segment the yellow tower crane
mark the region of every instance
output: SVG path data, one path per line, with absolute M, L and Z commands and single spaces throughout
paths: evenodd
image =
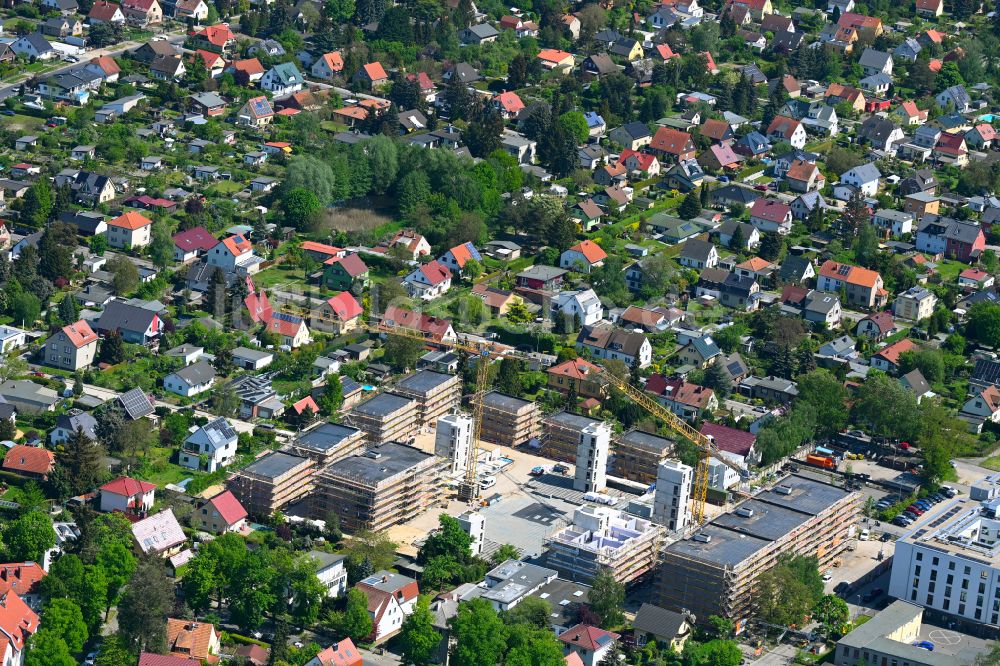
M 475 342 L 466 340 L 448 341 L 436 340 L 415 329 L 396 326 L 389 326 L 379 322 L 364 325 L 368 330 L 376 333 L 399 336 L 466 352 L 477 357 L 476 382 L 471 402 L 473 411 L 472 440 L 469 447 L 464 480 L 460 488 L 460 498 L 469 502 L 478 499 L 479 487 L 477 478 L 478 446 L 481 429 L 484 397 L 488 389 L 489 365 L 493 359 L 506 357 L 527 360 L 526 355 L 504 346 L 488 342 Z M 663 406 L 641 389 L 633 386 L 626 380 L 600 367 L 600 375 L 614 387 L 649 413 L 663 421 L 670 430 L 693 443 L 699 449 L 700 457 L 695 472 L 692 497 L 693 502 L 692 515 L 695 524 L 701 524 L 705 519 L 705 505 L 709 483 L 710 461 L 713 457 L 744 477 L 748 470 L 726 458 L 711 439 L 704 435 Z

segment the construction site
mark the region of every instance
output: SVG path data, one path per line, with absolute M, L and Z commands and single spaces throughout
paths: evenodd
M 861 493 L 850 491 L 805 476 L 789 475 L 689 534 L 664 548 L 658 583 L 659 605 L 669 609 L 687 609 L 699 617 L 714 615 L 739 620 L 751 616 L 754 601 L 753 597 L 758 577 L 774 566 L 782 555 L 789 554 L 818 557 L 820 571 L 830 567 L 845 552 L 860 511 Z

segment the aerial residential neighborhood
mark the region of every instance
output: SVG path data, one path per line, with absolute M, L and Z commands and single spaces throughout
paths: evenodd
M 916 0 L 915 4 L 741 0 L 585 1 L 508 6 L 484 1 L 36 0 L 0 6 L 0 665 L 5 666 L 358 666 L 729 666 L 833 663 L 837 666 L 992 666 L 1000 663 L 1000 233 L 999 7 L 961 0 Z

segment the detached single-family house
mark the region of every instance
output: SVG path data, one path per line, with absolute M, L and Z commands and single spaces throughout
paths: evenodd
M 98 348 L 98 336 L 84 319 L 63 327 L 46 340 L 44 357 L 46 364 L 73 372 L 89 366 L 93 363 Z
M 164 389 L 183 397 L 192 397 L 210 390 L 215 383 L 216 375 L 214 367 L 207 361 L 199 361 L 167 375 L 164 379 Z
M 750 210 L 750 223 L 762 232 L 775 232 L 782 235 L 786 235 L 790 233 L 792 225 L 793 216 L 789 205 L 775 199 L 760 198 L 755 201 Z
M 212 472 L 231 463 L 235 458 L 237 451 L 237 433 L 224 417 L 217 417 L 200 427 L 185 439 L 178 457 L 178 464 L 187 468 Z
M 273 97 L 285 96 L 300 91 L 306 80 L 294 63 L 289 62 L 276 64 L 264 74 L 260 82 L 261 89 L 269 91 Z
M 136 211 L 129 211 L 107 222 L 107 231 L 108 245 L 113 248 L 124 249 L 137 249 L 147 246 L 151 241 L 151 233 L 152 221 Z
M 585 273 L 590 273 L 592 269 L 603 265 L 604 260 L 607 259 L 607 253 L 598 245 L 590 240 L 585 240 L 569 248 L 560 255 L 560 267 L 565 269 L 574 270 Z
M 404 278 L 404 285 L 411 297 L 418 298 L 422 300 L 433 300 L 450 289 L 452 278 L 452 274 L 448 267 L 439 261 L 434 260 L 417 268 Z
M 859 267 L 840 263 L 832 260 L 828 260 L 821 265 L 817 285 L 817 290 L 838 293 L 842 287 L 845 291 L 847 304 L 871 309 L 884 306 L 889 296 L 883 287 L 882 278 L 878 272 Z

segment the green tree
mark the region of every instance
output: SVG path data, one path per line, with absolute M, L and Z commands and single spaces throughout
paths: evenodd
M 102 462 L 103 452 L 101 446 L 89 438 L 79 427 L 56 451 L 56 465 L 52 475 L 52 483 L 59 493 L 60 497 L 70 497 L 87 491 L 97 486 L 104 474 Z
M 472 120 L 462 134 L 463 141 L 467 146 L 474 157 L 480 157 L 484 158 L 495 151 L 501 149 L 501 136 L 504 127 L 503 120 L 499 112 L 491 105 L 483 104 L 478 106 Z
M 455 666 L 480 666 L 499 663 L 506 647 L 508 629 L 487 600 L 475 598 L 459 606 L 458 613 L 450 622 L 453 633 L 457 641 L 452 654 L 451 663 Z
M 114 257 L 108 264 L 107 269 L 113 276 L 113 287 L 116 294 L 121 296 L 130 294 L 136 290 L 140 283 L 140 279 L 137 267 L 127 256 L 120 254 Z
M 165 269 L 169 265 L 173 257 L 174 245 L 168 224 L 163 221 L 155 221 L 152 226 L 151 231 L 151 239 L 149 248 L 150 256 L 154 264 L 161 269 Z
M 516 547 L 510 544 L 503 544 L 490 556 L 490 563 L 496 566 L 508 560 L 515 560 L 520 558 L 520 552 Z
M 395 554 L 397 546 L 384 532 L 374 532 L 367 530 L 358 530 L 354 535 L 344 552 L 346 557 L 349 579 L 352 583 L 370 575 L 377 570 L 389 569 L 396 558 Z
M 340 634 L 349 637 L 356 643 L 363 641 L 372 633 L 373 625 L 367 609 L 367 598 L 363 592 L 355 587 L 348 591 L 345 609 L 338 619 L 337 628 Z
M 849 409 L 847 405 L 847 391 L 842 382 L 827 369 L 816 369 L 798 378 L 799 401 L 813 406 L 816 411 L 817 419 L 818 435 L 825 436 L 831 436 L 840 430 L 846 425 L 849 415 Z
M 335 416 L 339 411 L 343 403 L 343 388 L 341 380 L 338 375 L 330 375 L 327 380 L 324 391 L 319 400 L 319 406 L 324 416 L 329 417 Z
M 101 344 L 99 357 L 102 361 L 111 365 L 115 365 L 125 360 L 125 354 L 124 343 L 121 335 L 119 331 L 115 330 L 107 333 Z
M 415 367 L 417 361 L 424 351 L 424 347 L 420 340 L 391 334 L 387 336 L 384 356 L 396 371 L 406 371 Z
M 841 598 L 835 595 L 829 594 L 822 597 L 813 610 L 813 618 L 823 625 L 827 635 L 843 633 L 844 628 L 850 617 L 850 611 L 846 602 Z
M 680 218 L 687 220 L 693 219 L 701 214 L 702 209 L 699 195 L 695 190 L 687 194 L 682 201 L 677 211 Z
M 521 379 L 523 368 L 523 363 L 518 359 L 504 357 L 501 361 L 497 378 L 496 386 L 497 390 L 508 395 L 517 396 L 521 394 L 523 389 Z
M 525 624 L 516 624 L 508 627 L 508 650 L 503 662 L 504 666 L 562 666 L 565 662 L 562 649 L 563 645 L 552 631 L 547 629 L 537 629 Z M 609 666 L 620 666 L 621 661 L 609 662 Z
M 39 178 L 29 187 L 22 200 L 21 217 L 34 227 L 41 228 L 50 219 L 53 206 L 53 193 L 48 178 Z
M 908 441 L 916 436 L 919 426 L 919 414 L 915 395 L 894 379 L 882 373 L 871 372 L 860 388 L 853 406 L 853 417 L 856 422 L 866 424 L 873 435 Z
M 41 562 L 45 552 L 56 545 L 56 534 L 51 520 L 47 514 L 41 511 L 32 511 L 11 522 L 4 531 L 3 535 L 8 561 L 28 561 Z
M 266 552 L 252 551 L 243 557 L 235 577 L 231 580 L 228 592 L 229 604 L 233 619 L 244 630 L 254 630 L 260 627 L 265 619 L 264 614 L 276 601 L 272 585 L 275 573 L 270 564 Z
M 722 398 L 728 397 L 732 390 L 732 380 L 730 376 L 723 367 L 721 363 L 713 363 L 705 371 L 704 376 L 703 385 L 711 389 Z
M 331 205 L 337 198 L 337 193 L 341 186 L 329 164 L 312 155 L 299 155 L 289 161 L 282 184 L 282 197 L 286 196 L 293 191 L 300 189 L 313 193 L 323 206 Z
M 79 311 L 75 298 L 70 294 L 68 294 L 60 301 L 58 310 L 60 319 L 65 326 L 76 322 L 79 318 Z
M 83 648 L 88 638 L 88 631 L 79 606 L 69 599 L 52 599 L 46 606 L 43 613 L 45 631 L 51 631 L 62 638 L 65 642 L 71 653 L 79 653 Z
M 552 605 L 545 599 L 532 596 L 527 598 L 505 613 L 504 618 L 508 624 L 526 624 L 538 629 L 548 629 L 550 625 L 550 617 L 552 613 Z
M 442 637 L 433 627 L 433 616 L 429 608 L 430 600 L 427 595 L 421 595 L 418 599 L 413 613 L 404 620 L 401 630 L 400 638 L 403 646 L 401 655 L 404 662 L 418 666 L 427 666 L 435 661 L 436 652 Z
M 166 621 L 172 607 L 174 597 L 173 586 L 167 577 L 164 563 L 159 557 L 141 560 L 126 587 L 118 607 L 118 635 L 131 654 L 143 651 L 164 652 L 166 648 Z
M 285 218 L 289 225 L 300 231 L 309 231 L 313 229 L 323 208 L 322 203 L 314 192 L 301 188 L 297 188 L 290 191 L 283 199 L 281 203 Z
M 36 322 L 40 314 L 41 308 L 41 304 L 38 298 L 33 294 L 29 292 L 18 292 L 9 297 L 8 305 L 8 309 L 15 323 L 24 327 L 29 327 Z
M 589 128 L 583 113 L 576 111 L 568 111 L 559 117 L 557 123 L 562 129 L 571 135 L 576 139 L 577 144 L 581 144 L 587 141 L 589 137 Z
M 602 568 L 594 578 L 592 583 L 592 587 L 588 595 L 588 600 L 591 608 L 601 619 L 601 628 L 607 628 L 619 626 L 624 622 L 623 608 L 625 603 L 625 590 L 623 585 L 617 581 L 608 569 Z
M 444 513 L 439 515 L 439 529 L 430 534 L 418 552 L 417 562 L 423 564 L 436 557 L 446 555 L 451 556 L 462 562 L 467 561 L 472 555 L 471 550 L 472 538 L 462 527 L 458 520 Z
M 939 351 L 931 349 L 903 352 L 900 356 L 900 373 L 905 374 L 915 369 L 919 370 L 926 380 L 932 384 L 936 384 L 944 381 L 945 371 L 944 355 Z
M 966 337 L 988 346 L 996 348 L 1000 345 L 1000 304 L 981 302 L 973 305 L 969 311 L 966 329 Z
M 794 556 L 782 558 L 774 567 L 760 575 L 758 598 L 761 617 L 767 622 L 785 626 L 801 623 L 815 606 L 822 595 L 823 584 L 818 570 L 813 574 L 808 568 L 816 569 L 816 558 L 802 558 Z M 819 590 L 814 583 L 814 579 L 819 582 Z
M 71 653 L 65 641 L 56 631 L 46 628 L 42 628 L 31 637 L 25 659 L 25 666 L 76 666 L 76 662 Z
M 96 561 L 97 566 L 103 570 L 107 586 L 106 596 L 108 609 L 118 600 L 120 592 L 133 575 L 138 565 L 138 560 L 131 549 L 119 542 L 111 541 L 101 544 L 97 554 Z
M 762 235 L 760 247 L 758 253 L 760 257 L 771 262 L 778 262 L 782 259 L 785 248 L 785 243 L 783 237 L 776 233 L 768 232 Z

